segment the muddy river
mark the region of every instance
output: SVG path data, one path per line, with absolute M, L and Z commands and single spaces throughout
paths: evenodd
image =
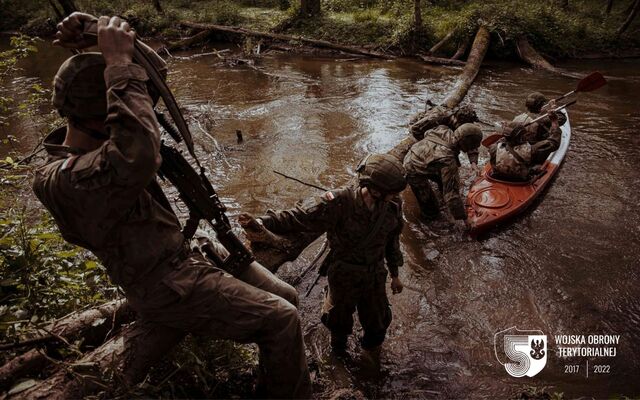
M 583 74 L 597 69 L 614 78 L 604 89 L 582 96 L 569 113 L 574 134 L 564 164 L 542 200 L 514 223 L 475 240 L 440 223 L 430 227 L 420 222 L 413 194 L 404 192 L 406 225 L 401 239 L 406 262 L 400 274 L 407 287 L 403 293 L 390 296 L 394 317 L 382 355 L 382 373 L 372 376 L 363 372 L 356 361 L 338 364 L 329 355 L 327 331 L 319 324 L 320 283 L 301 304 L 308 354 L 313 360 L 317 396 L 329 396 L 338 388 L 347 388 L 374 398 L 507 398 L 529 386 L 574 397 L 640 396 L 640 216 L 638 209 L 640 150 L 640 60 L 568 62 L 559 66 Z M 425 100 L 442 101 L 459 70 L 427 66 L 412 60 L 376 61 L 267 54 L 252 66 L 228 66 L 215 56 L 170 59 L 170 84 L 185 111 L 200 153 L 213 173 L 215 183 L 232 216 L 244 211 L 259 214 L 270 208 L 289 207 L 302 198 L 319 192 L 273 174 L 275 169 L 323 187 L 336 187 L 349 181 L 355 165 L 368 152 L 385 152 L 406 136 L 409 117 L 424 107 Z M 575 81 L 513 64 L 489 63 L 482 71 L 465 100 L 476 104 L 480 117 L 490 122 L 510 118 L 523 110 L 524 96 L 535 89 L 553 97 L 575 88 Z M 545 368 L 534 377 L 512 378 L 495 357 L 494 333 L 513 326 L 528 330 L 541 330 L 548 338 L 549 352 Z M 22 63 L 23 72 L 4 89 L 21 98 L 27 86 L 40 79 L 48 88 L 54 72 L 67 53 L 41 43 L 39 53 Z M 555 335 L 620 335 L 615 356 L 561 358 Z M 22 149 L 28 151 L 38 141 L 30 121 L 12 120 L 11 129 L 23 136 Z M 299 260 L 280 269 L 285 279 L 296 275 L 315 255 L 317 244 L 306 251 Z M 303 294 L 314 277 L 311 273 L 298 287 Z M 359 356 L 354 338 L 349 343 L 354 360 Z M 463 177 L 469 182 L 472 173 L 463 161 Z M 245 142 L 236 144 L 236 130 L 242 130 Z

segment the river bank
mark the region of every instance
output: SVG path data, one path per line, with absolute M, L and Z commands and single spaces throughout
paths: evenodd
M 570 114 L 576 131 L 567 160 L 543 201 L 511 226 L 495 232 L 481 243 L 437 227 L 434 231 L 420 221 L 411 192 L 404 193 L 407 224 L 401 240 L 407 261 L 401 272 L 407 291 L 391 297 L 394 319 L 383 354 L 383 374 L 369 379 L 351 364 L 341 373 L 329 360 L 327 331 L 318 323 L 322 281 L 300 307 L 317 398 L 329 398 L 347 387 L 373 398 L 532 398 L 521 393 L 522 380 L 509 377 L 494 356 L 493 333 L 510 326 L 542 329 L 547 334 L 620 334 L 619 355 L 610 362 L 611 374 L 585 378 L 564 373 L 564 360 L 554 356 L 541 374 L 528 382 L 548 395 L 612 397 L 620 392 L 637 398 L 638 351 L 633 345 L 640 337 L 637 264 L 640 233 L 633 187 L 637 187 L 638 131 L 637 93 L 640 83 L 637 60 L 616 62 L 561 62 L 558 66 L 581 75 L 596 68 L 618 79 L 599 92 L 583 97 Z M 324 187 L 341 186 L 364 153 L 386 151 L 406 135 L 406 123 L 428 97 L 438 103 L 455 81 L 456 71 L 428 66 L 412 59 L 350 61 L 281 54 L 267 55 L 254 67 L 228 64 L 216 57 L 192 57 L 189 51 L 170 58 L 169 82 L 187 115 L 199 151 L 232 217 L 242 211 L 260 214 L 267 209 L 291 206 L 300 198 L 317 194 L 314 190 L 280 178 L 269 171 L 276 168 Z M 254 348 L 240 345 L 240 360 L 220 358 L 201 341 L 189 343 L 159 367 L 147 393 L 127 393 L 128 397 L 249 397 L 256 370 Z M 521 107 L 526 91 L 540 90 L 549 95 L 564 93 L 575 86 L 574 80 L 501 62 L 486 67 L 468 94 L 484 121 L 510 119 Z M 37 53 L 24 60 L 18 75 L 7 86 L 13 95 L 38 77 L 47 90 L 54 72 L 69 53 L 40 42 Z M 101 267 L 88 263 L 80 270 L 68 253 L 59 253 L 65 260 L 49 260 L 45 270 L 35 263 L 31 266 L 40 276 L 61 277 L 54 282 L 43 280 L 39 285 L 84 285 L 95 280 Z M 30 150 L 39 138 L 29 120 L 24 123 L 13 120 L 9 126 L 21 140 L 33 135 L 26 149 Z M 279 274 L 291 282 L 318 250 L 313 248 Z M 12 323 L 43 315 L 9 308 L 2 316 Z M 20 209 L 24 199 L 9 195 L 1 210 Z M 311 274 L 297 286 L 302 294 L 315 277 Z M 246 142 L 237 145 L 235 130 L 243 131 Z M 355 339 L 350 342 L 350 352 L 356 359 L 358 349 Z M 62 297 L 51 290 L 46 292 L 58 305 Z M 38 304 L 32 299 L 19 299 L 28 305 Z M 98 285 L 114 290 L 104 279 Z M 45 302 L 38 309 L 52 311 Z M 28 186 L 29 175 L 19 182 Z
M 531 45 L 552 62 L 569 58 L 640 57 L 640 24 L 634 20 L 622 34 L 617 32 L 629 14 L 629 4 L 616 1 L 608 12 L 600 1 L 571 2 L 567 7 L 560 6 L 560 2 L 532 4 L 524 1 L 464 2 L 449 2 L 445 5 L 423 4 L 420 11 L 421 25 L 416 27 L 413 1 L 369 1 L 366 6 L 338 0 L 322 1 L 322 14 L 301 19 L 295 6 L 284 9 L 282 1 L 162 1 L 162 13 L 150 3 L 119 0 L 113 2 L 91 1 L 77 1 L 79 9 L 95 14 L 117 14 L 126 17 L 141 36 L 161 40 L 167 45 L 193 35 L 196 31 L 181 24 L 187 21 L 230 26 L 270 33 L 278 33 L 358 47 L 395 56 L 426 54 L 447 58 L 454 56 L 464 59 L 464 55 L 456 54 L 474 35 L 479 25 L 486 25 L 491 33 L 491 45 L 488 52 L 488 58 L 500 60 L 515 60 L 519 58 L 517 41 L 524 36 Z M 11 9 L 11 14 L 4 10 L 0 30 L 18 30 L 30 35 L 51 35 L 54 31 L 57 18 L 50 7 L 32 6 L 30 2 L 21 2 Z M 213 34 L 211 40 L 230 40 L 238 42 L 243 46 L 255 46 L 259 40 Z M 293 40 L 286 50 L 305 52 L 305 47 Z

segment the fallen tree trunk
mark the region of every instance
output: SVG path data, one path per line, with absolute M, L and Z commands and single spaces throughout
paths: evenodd
M 31 350 L 14 358 L 0 367 L 0 390 L 5 390 L 12 386 L 17 380 L 28 375 L 43 369 L 49 362 L 43 353 L 44 350 L 32 349 Z
M 181 22 L 180 25 L 195 29 L 207 30 L 209 31 L 234 35 L 249 36 L 278 41 L 289 42 L 293 41 L 314 47 L 323 48 L 340 51 L 345 53 L 363 55 L 376 58 L 391 59 L 395 57 L 381 53 L 369 51 L 361 48 L 337 44 L 322 40 L 308 39 L 303 37 L 255 31 L 239 27 L 224 26 L 220 25 L 189 22 Z
M 100 390 L 113 391 L 110 389 L 124 390 L 138 382 L 145 376 L 151 366 L 156 363 L 174 347 L 184 336 L 183 332 L 164 326 L 158 326 L 135 323 L 124 329 L 116 336 L 92 352 L 73 363 L 61 363 L 58 371 L 44 381 L 38 382 L 22 391 L 15 393 L 5 398 L 12 399 L 59 399 L 82 398 Z
M 188 38 L 169 44 L 166 48 L 170 51 L 182 49 L 186 49 L 207 39 L 211 35 L 212 31 L 210 30 L 205 30 L 194 35 Z
M 39 344 L 50 343 L 60 344 L 60 337 L 70 343 L 82 338 L 82 346 L 96 346 L 102 344 L 110 333 L 118 329 L 124 324 L 132 321 L 134 317 L 133 312 L 124 299 L 118 299 L 90 309 L 72 313 L 51 323 L 45 328 L 37 331 L 35 337 L 11 345 L 10 347 L 34 346 Z M 0 390 L 10 386 L 17 380 L 27 375 L 36 373 L 50 362 L 47 358 L 45 350 L 32 350 L 9 361 L 0 368 Z
M 434 64 L 450 66 L 454 66 L 463 67 L 466 63 L 462 61 L 444 58 L 429 56 L 420 55 L 419 57 L 425 62 L 430 64 Z
M 408 136 L 386 153 L 393 156 L 397 158 L 402 163 L 404 159 L 409 150 L 414 144 L 419 141 L 412 135 L 408 135 Z
M 469 55 L 467 62 L 461 75 L 458 79 L 454 87 L 443 103 L 447 107 L 452 108 L 456 106 L 461 102 L 477 75 L 480 67 L 488 48 L 490 40 L 490 34 L 487 28 L 482 25 L 478 30 Z
M 458 60 L 464 56 L 470 44 L 470 39 L 471 38 L 467 37 L 461 41 L 456 51 L 452 57 L 450 58 L 453 60 Z
M 446 36 L 437 43 L 429 50 L 429 54 L 433 55 L 434 54 L 451 39 L 454 35 L 454 31 L 450 31 Z
M 577 74 L 573 74 L 562 70 L 552 65 L 531 46 L 526 37 L 522 36 L 516 42 L 518 54 L 522 60 L 533 67 L 545 70 L 557 74 L 574 78 L 581 77 Z

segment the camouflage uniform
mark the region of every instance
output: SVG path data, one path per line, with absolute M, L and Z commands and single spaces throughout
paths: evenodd
M 494 170 L 501 176 L 508 179 L 526 180 L 529 176 L 529 169 L 533 166 L 543 164 L 550 154 L 558 149 L 561 139 L 561 127 L 566 121 L 565 113 L 557 112 L 559 126 L 553 130 L 550 118 L 544 119 L 527 127 L 515 139 L 504 138 L 489 148 L 490 162 Z M 529 111 L 516 116 L 510 124 L 511 128 L 528 123 L 541 115 Z
M 462 106 L 456 109 L 451 109 L 442 105 L 438 105 L 418 114 L 411 118 L 409 128 L 410 132 L 416 139 L 420 140 L 424 138 L 426 132 L 440 125 L 445 125 L 454 130 L 460 125 L 464 123 L 469 123 L 479 121 L 475 112 L 469 105 Z
M 159 358 L 187 332 L 216 338 L 258 343 L 261 351 L 261 371 L 268 371 L 260 377 L 270 397 L 310 397 L 310 385 L 298 313 L 296 309 L 297 297 L 295 290 L 255 263 L 238 279 L 217 268 L 207 259 L 186 247 L 179 223 L 154 178 L 161 162 L 159 153 L 160 135 L 146 84 L 148 78 L 145 70 L 138 65 L 130 64 L 125 66 L 109 66 L 104 71 L 107 93 L 108 116 L 105 121 L 106 130 L 111 136 L 98 149 L 87 152 L 62 145 L 67 131 L 63 128 L 52 132 L 44 142 L 50 157 L 47 163 L 37 170 L 33 187 L 37 196 L 55 218 L 62 235 L 67 241 L 90 250 L 100 259 L 113 283 L 122 286 L 129 303 L 137 313 L 139 325 L 156 338 L 166 335 L 163 345 L 146 351 L 145 357 Z M 142 374 L 134 369 L 145 360 L 132 360 L 129 368 L 125 367 L 125 380 L 131 384 Z M 145 335 L 141 335 L 137 345 L 146 347 Z
M 329 191 L 322 196 L 308 199 L 296 208 L 284 211 L 270 211 L 260 219 L 266 228 L 278 234 L 309 231 L 326 232 L 331 251 L 325 262 L 328 267 L 328 291 L 325 295 L 322 320 L 332 333 L 332 345 L 339 348 L 344 347 L 353 325 L 353 314 L 356 309 L 364 332 L 361 342 L 362 348 L 369 349 L 378 346 L 383 342 L 392 318 L 391 311 L 385 288 L 387 273 L 384 267 L 384 259 L 392 277 L 398 276 L 398 268 L 404 263 L 398 240 L 402 229 L 401 205 L 398 198 L 370 211 L 364 202 L 360 188 L 355 186 Z M 373 229 L 379 217 L 384 218 L 377 233 L 365 243 L 365 239 Z
M 418 201 L 422 213 L 426 218 L 433 219 L 440 214 L 438 201 L 429 181 L 435 182 L 438 186 L 449 209 L 455 219 L 465 219 L 466 215 L 463 203 L 460 196 L 460 186 L 458 172 L 460 164 L 458 157 L 460 150 L 458 144 L 461 138 L 459 134 L 454 133 L 449 127 L 441 125 L 425 133 L 425 138 L 412 146 L 404 160 L 404 166 L 407 172 L 407 180 Z M 477 150 L 473 153 L 477 154 Z

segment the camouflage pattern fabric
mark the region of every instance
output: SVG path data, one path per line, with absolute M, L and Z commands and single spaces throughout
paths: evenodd
M 459 219 L 465 219 L 466 215 L 460 193 L 459 173 L 458 169 L 460 165 L 458 143 L 461 138 L 461 134 L 455 134 L 449 127 L 441 125 L 427 132 L 425 138 L 411 147 L 404 160 L 404 166 L 407 172 L 407 179 L 420 205 L 422 212 L 427 217 L 433 218 L 439 214 L 436 197 L 429 185 L 429 181 L 436 183 L 441 191 L 445 202 L 454 218 Z
M 493 170 L 505 179 L 524 180 L 528 179 L 529 171 L 532 166 L 543 164 L 550 154 L 558 149 L 561 139 L 561 128 L 552 129 L 550 119 L 546 118 L 528 126 L 518 137 L 516 142 L 503 139 L 489 148 L 491 163 Z M 522 113 L 514 118 L 512 123 L 525 124 L 540 116 L 542 114 Z M 563 125 L 567 119 L 564 113 L 557 112 L 559 126 Z
M 157 336 L 166 331 L 166 344 L 142 353 L 146 359 L 158 358 L 186 332 L 216 338 L 258 343 L 260 350 L 261 379 L 267 396 L 277 398 L 309 398 L 311 389 L 298 313 L 296 309 L 297 295 L 294 289 L 257 264 L 252 264 L 247 272 L 237 279 L 217 268 L 208 259 L 185 248 L 179 222 L 172 211 L 162 206 L 163 200 L 149 194 L 161 161 L 159 153 L 160 135 L 146 84 L 147 76 L 142 67 L 131 64 L 126 66 L 108 66 L 104 73 L 107 90 L 108 115 L 104 124 L 111 137 L 96 150 L 85 152 L 62 145 L 66 133 L 64 129 L 55 131 L 47 137 L 45 146 L 50 156 L 48 162 L 37 170 L 33 186 L 36 195 L 54 217 L 63 236 L 67 241 L 91 250 L 105 266 L 112 281 L 122 287 L 129 302 L 139 317 L 141 337 L 152 332 Z M 129 364 L 136 366 L 125 373 L 143 375 L 140 365 L 147 366 L 144 360 L 132 360 Z
M 308 199 L 293 209 L 282 211 L 268 211 L 267 215 L 260 218 L 267 229 L 279 234 L 314 231 L 319 232 L 326 232 L 331 251 L 327 259 L 329 288 L 325 300 L 322 320 L 335 336 L 346 343 L 346 338 L 351 332 L 353 321 L 352 313 L 357 309 L 364 331 L 363 347 L 374 347 L 382 343 L 391 319 L 391 315 L 385 290 L 386 274 L 384 267 L 384 259 L 391 276 L 398 276 L 398 269 L 403 263 L 403 256 L 400 249 L 399 238 L 403 224 L 399 196 L 385 208 L 378 206 L 372 211 L 367 208 L 362 197 L 361 188 L 354 185 L 345 188 L 330 191 L 321 196 Z M 380 228 L 367 243 L 362 242 L 371 232 L 379 217 L 384 218 Z

